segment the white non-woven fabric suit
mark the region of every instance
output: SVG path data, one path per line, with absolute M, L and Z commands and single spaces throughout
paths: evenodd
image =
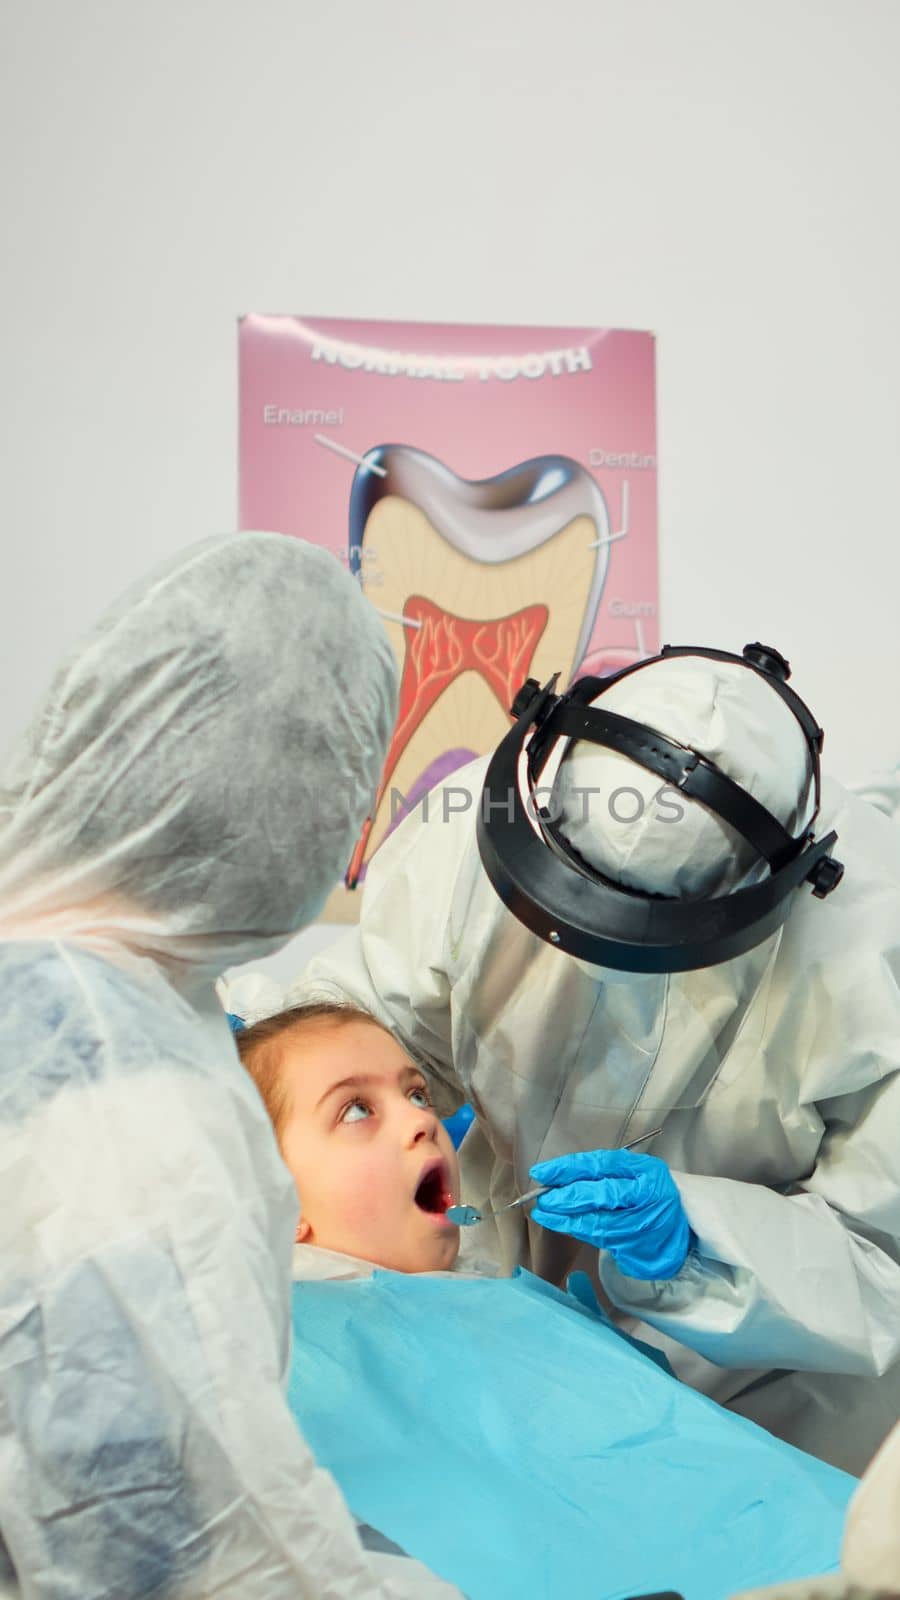
M 484 1247 L 509 1266 L 518 1262 L 557 1284 L 576 1266 L 591 1271 L 623 1318 L 639 1319 L 639 1334 L 662 1343 L 680 1375 L 773 1431 L 848 1470 L 861 1472 L 900 1410 L 900 829 L 863 801 L 826 781 L 817 833 L 835 827 L 845 880 L 824 902 L 802 885 L 779 932 L 745 955 L 715 967 L 676 975 L 638 975 L 591 968 L 544 943 L 509 914 L 481 869 L 474 824 L 487 762 L 479 761 L 456 774 L 398 826 L 369 865 L 359 925 L 311 963 L 288 992 L 290 1002 L 321 993 L 347 996 L 384 1019 L 444 1090 L 447 1110 L 467 1098 L 477 1117 L 461 1148 L 463 1198 L 499 1206 L 527 1188 L 532 1163 L 572 1151 L 621 1145 L 663 1125 L 646 1149 L 669 1163 L 698 1243 L 675 1279 L 648 1283 L 624 1277 L 609 1257 L 533 1224 L 521 1208 L 481 1225 Z M 579 744 L 555 779 L 564 829 L 577 849 L 604 872 L 658 893 L 714 894 L 754 878 L 754 860 L 725 825 L 685 800 L 680 819 L 654 801 L 660 781 L 610 751 Z M 809 761 L 798 723 L 769 686 L 746 668 L 692 659 L 649 665 L 604 694 L 602 703 L 703 751 L 798 833 L 812 805 Z
M 125 597 L 62 666 L 29 730 L 0 774 L 0 1576 L 24 1600 L 196 1600 L 213 1595 L 245 1600 L 406 1600 L 457 1594 L 414 1562 L 365 1549 L 331 1476 L 317 1467 L 285 1404 L 296 1196 L 259 1097 L 238 1059 L 212 984 L 223 967 L 276 949 L 315 915 L 346 861 L 374 792 L 396 710 L 396 678 L 389 646 L 376 614 L 330 554 L 275 534 L 249 534 L 192 547 Z
M 900 822 L 900 761 L 892 768 L 887 768 L 872 774 L 865 780 L 852 784 L 853 789 L 874 806 L 885 814 Z

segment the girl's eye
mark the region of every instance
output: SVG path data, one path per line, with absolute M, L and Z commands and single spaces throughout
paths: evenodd
M 367 1103 L 359 1098 L 348 1103 L 341 1113 L 339 1120 L 346 1123 L 358 1122 L 371 1114 L 371 1109 Z M 361 1114 L 356 1116 L 357 1112 Z
M 432 1105 L 431 1099 L 427 1089 L 423 1086 L 419 1086 L 410 1090 L 409 1097 L 411 1101 L 425 1109 L 430 1109 Z M 414 1097 L 419 1097 L 415 1101 Z

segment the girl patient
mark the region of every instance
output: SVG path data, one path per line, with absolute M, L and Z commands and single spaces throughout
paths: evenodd
M 843 1514 L 854 1480 L 730 1415 L 670 1376 L 608 1323 L 587 1286 L 568 1294 L 520 1270 L 508 1278 L 460 1248 L 460 1234 L 444 1213 L 459 1197 L 457 1159 L 449 1136 L 433 1107 L 426 1079 L 395 1039 L 365 1012 L 325 1002 L 281 1012 L 237 1033 L 236 1046 L 267 1107 L 301 1204 L 293 1267 L 293 1345 L 287 1398 L 319 1461 L 330 1469 L 358 1517 L 457 1585 L 472 1600 L 556 1600 L 586 1593 L 601 1600 L 673 1589 L 695 1600 L 717 1600 L 751 1586 L 836 1568 Z
M 459 1170 L 452 1142 L 433 1106 L 425 1078 L 391 1035 L 367 1013 L 345 1005 L 322 1003 L 292 1008 L 243 1030 L 235 1036 L 238 1050 L 269 1112 L 284 1160 L 296 1183 L 301 1209 L 296 1240 L 404 1272 L 448 1271 L 459 1251 L 459 1229 L 446 1221 L 446 1208 L 459 1199 Z

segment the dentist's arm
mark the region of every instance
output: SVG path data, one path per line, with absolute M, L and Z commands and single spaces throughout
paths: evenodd
M 696 1241 L 677 1275 L 667 1281 L 641 1282 L 625 1273 L 610 1255 L 601 1258 L 601 1279 L 612 1301 L 722 1366 L 776 1366 L 865 1375 L 882 1374 L 900 1355 L 900 1078 L 896 1077 L 847 1098 L 846 1108 L 832 1101 L 816 1169 L 807 1181 L 786 1195 L 759 1184 L 674 1171 L 673 1178 Z

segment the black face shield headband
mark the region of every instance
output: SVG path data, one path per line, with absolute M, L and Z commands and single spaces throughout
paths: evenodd
M 496 751 L 488 768 L 476 823 L 481 861 L 495 890 L 516 918 L 552 945 L 600 967 L 644 973 L 678 972 L 716 965 L 753 949 L 781 926 L 792 904 L 791 891 L 807 881 L 822 899 L 839 884 L 844 868 L 828 854 L 838 836 L 833 832 L 816 842 L 812 829 L 820 804 L 820 752 L 824 735 L 803 701 L 788 687 L 789 663 L 770 647 L 750 643 L 740 655 L 697 647 L 664 647 L 661 654 L 604 678 L 582 678 L 561 696 L 554 693 L 556 677 L 543 687 L 529 678 L 510 708 L 517 720 Z M 558 739 L 591 741 L 622 754 L 660 777 L 661 783 L 699 802 L 742 835 L 769 865 L 769 876 L 759 883 L 714 898 L 688 901 L 634 891 L 607 878 L 585 861 L 561 834 L 534 792 Z M 814 774 L 815 808 L 807 829 L 794 839 L 764 806 L 697 751 L 667 738 L 646 725 L 590 704 L 613 684 L 655 662 L 682 655 L 738 664 L 757 673 L 786 703 L 802 728 Z M 519 784 L 520 759 L 531 729 L 525 761 L 529 794 L 524 799 Z

